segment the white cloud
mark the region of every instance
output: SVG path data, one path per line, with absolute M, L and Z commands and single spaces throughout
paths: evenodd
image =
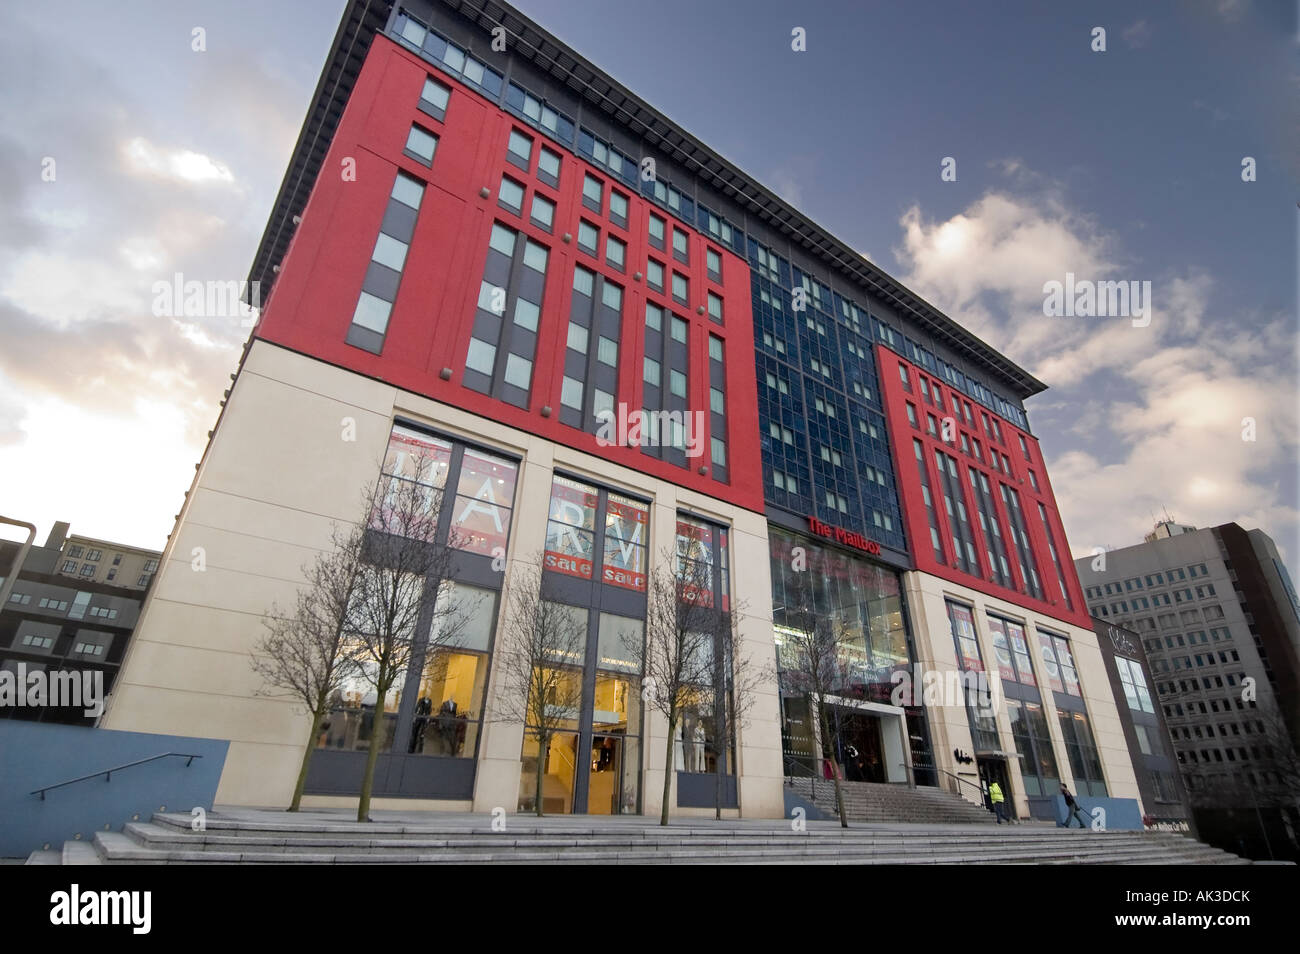
M 184 149 L 167 149 L 156 146 L 138 135 L 123 144 L 122 151 L 128 167 L 133 172 L 197 183 L 216 182 L 234 185 L 235 177 L 227 165 L 204 154 Z
M 1074 555 L 1085 555 L 1095 546 L 1125 546 L 1139 541 L 1164 506 L 1180 520 L 1206 527 L 1233 520 L 1264 529 L 1280 541 L 1293 535 L 1300 513 L 1283 495 L 1281 475 L 1294 468 L 1297 452 L 1294 399 L 1295 347 L 1284 315 L 1268 321 L 1257 315 L 1225 313 L 1213 308 L 1214 282 L 1211 274 L 1194 268 L 1177 275 L 1145 275 L 1092 219 L 1071 209 L 1056 187 L 1043 187 L 1022 164 L 1010 159 L 1001 168 L 1018 183 L 1034 183 L 1035 195 L 992 190 L 946 221 L 928 221 L 915 206 L 900 218 L 904 244 L 896 253 L 908 270 L 903 281 L 1050 385 L 1047 397 L 1031 400 L 1028 409 L 1040 435 Z M 1152 281 L 1152 321 L 1143 329 L 1122 318 L 1045 318 L 1041 285 L 1068 272 L 1082 278 Z M 1243 418 L 1256 420 L 1257 440 L 1242 440 Z M 1057 434 L 1072 449 L 1054 457 Z

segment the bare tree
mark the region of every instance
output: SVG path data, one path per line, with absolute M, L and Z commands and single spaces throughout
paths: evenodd
M 361 677 L 375 690 L 374 717 L 358 807 L 358 821 L 368 821 L 376 763 L 387 738 L 386 699 L 393 686 L 415 660 L 455 642 L 464 621 L 464 612 L 449 595 L 454 574 L 454 551 L 460 539 L 454 527 L 444 542 L 438 532 L 444 496 L 436 478 L 441 461 L 428 454 L 413 450 L 394 468 L 398 473 L 384 474 L 373 492 L 349 626 Z
M 359 526 L 336 527 L 331 530 L 332 549 L 320 553 L 303 569 L 305 585 L 297 592 L 292 612 L 286 615 L 274 603 L 264 621 L 267 632 L 257 643 L 250 665 L 269 687 L 258 692 L 269 695 L 291 695 L 306 708 L 312 722 L 289 810 L 298 812 L 311 761 L 332 696 L 356 672 L 355 644 L 348 631 L 349 608 L 354 596 L 361 567 L 364 534 Z
M 808 697 L 812 717 L 818 721 L 821 729 L 823 754 L 829 750 L 837 809 L 842 827 L 848 827 L 839 768 L 835 754 L 839 749 L 842 724 L 837 707 L 832 700 L 853 683 L 854 655 L 850 643 L 828 617 L 817 609 L 815 573 L 802 568 L 785 579 L 783 605 L 776 607 L 776 626 L 779 681 L 783 692 L 802 693 Z
M 719 612 L 714 607 L 712 570 L 709 564 L 678 560 L 675 550 L 664 550 L 647 580 L 647 606 L 644 639 L 641 643 L 626 642 L 626 649 L 643 673 L 643 698 L 649 707 L 659 712 L 668 723 L 663 794 L 660 825 L 668 825 L 677 730 L 685 713 L 701 720 L 714 709 L 715 676 L 720 662 L 715 662 L 715 645 L 719 636 Z M 696 744 L 693 739 L 683 739 L 684 747 Z M 729 654 L 717 653 L 725 660 Z
M 538 748 L 535 771 L 534 808 L 538 818 L 544 814 L 544 776 L 551 743 L 556 733 L 575 726 L 582 706 L 582 677 L 587 631 L 578 608 L 542 599 L 542 559 L 540 553 L 530 565 L 515 562 L 500 640 L 498 670 L 502 687 L 497 699 L 497 719 L 524 724 L 525 734 L 535 740 Z

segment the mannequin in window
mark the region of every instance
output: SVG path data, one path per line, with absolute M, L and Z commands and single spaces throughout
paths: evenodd
M 456 717 L 457 713 L 457 708 L 455 700 L 449 698 L 443 702 L 440 708 L 438 718 L 438 730 L 442 745 L 442 755 L 453 755 L 454 751 L 457 729 Z

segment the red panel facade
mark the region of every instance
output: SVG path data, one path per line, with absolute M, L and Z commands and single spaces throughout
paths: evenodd
M 901 507 L 916 569 L 1084 628 L 1092 626 L 1039 447 L 1035 438 L 884 346 L 876 344 L 879 377 L 897 473 Z M 987 563 L 986 546 L 966 468 L 972 468 L 986 477 L 994 491 L 991 497 L 1009 555 L 1015 537 L 997 484 L 1004 484 L 1018 492 L 1025 527 L 1044 597 L 1041 601 L 1031 594 L 1014 559 L 1008 559 L 1015 589 L 995 583 Z M 978 577 L 937 560 L 930 542 L 930 528 L 913 441 L 920 440 L 945 555 L 949 559 L 953 535 L 939 489 L 934 453 L 937 448 L 958 461 L 960 478 L 957 482 L 968 514 L 981 573 Z M 1069 595 L 1069 604 L 1063 596 L 1037 505 L 1043 504 Z M 933 415 L 939 425 L 937 434 L 928 433 L 927 415 Z M 978 442 L 980 456 L 963 450 L 962 435 L 973 450 Z M 952 441 L 944 441 L 943 419 L 948 418 Z M 908 418 L 908 403 L 915 409 L 916 425 Z M 988 465 L 991 454 L 997 454 L 998 467 Z M 954 410 L 953 398 L 958 399 L 960 411 Z M 905 388 L 900 367 L 909 381 Z
M 745 261 L 664 212 L 612 178 L 381 35 L 375 37 L 257 329 L 260 338 L 758 512 L 763 510 L 749 269 Z M 628 447 L 599 445 L 595 436 L 559 422 L 560 390 L 575 263 L 624 287 L 617 402 L 641 409 L 645 303 L 648 299 L 690 322 L 689 408 L 709 414 L 709 334 L 723 339 L 725 351 L 728 482 L 697 473 L 708 454 L 681 468 Z M 529 407 L 520 408 L 463 386 L 462 376 L 493 221 L 499 221 L 550 249 Z M 398 168 L 425 183 L 425 193 L 380 355 L 346 344 L 345 339 Z M 688 266 L 656 250 L 655 257 L 689 278 L 689 310 L 652 290 L 633 273 L 645 274 L 650 210 L 691 236 Z M 576 248 L 579 218 L 600 226 L 602 252 L 607 231 L 627 243 L 626 270 L 622 273 Z M 417 123 L 439 138 L 432 169 L 403 154 L 410 127 Z M 453 90 L 443 123 L 417 107 L 428 76 Z M 512 128 L 534 139 L 532 167 L 527 173 L 507 161 L 507 144 Z M 546 145 L 563 156 L 559 188 L 551 188 L 536 177 L 539 145 Z M 505 173 L 526 187 L 523 218 L 498 205 L 498 188 Z M 553 232 L 535 227 L 526 216 L 536 190 L 557 204 Z M 605 216 L 589 212 L 581 202 L 586 172 L 605 182 Z M 607 213 L 611 185 L 630 199 L 627 228 L 614 226 Z M 706 269 L 706 246 L 722 255 L 721 283 L 710 281 Z M 708 290 L 723 298 L 723 324 L 710 320 L 705 307 Z M 439 377 L 443 368 L 453 369 L 450 381 Z M 542 417 L 544 405 L 556 412 Z

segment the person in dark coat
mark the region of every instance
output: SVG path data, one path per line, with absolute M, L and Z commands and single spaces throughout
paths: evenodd
M 1066 805 L 1067 815 L 1065 827 L 1069 828 L 1073 820 L 1078 819 L 1082 829 L 1086 829 L 1089 827 L 1080 807 L 1064 783 L 1061 783 L 1061 793 Z

